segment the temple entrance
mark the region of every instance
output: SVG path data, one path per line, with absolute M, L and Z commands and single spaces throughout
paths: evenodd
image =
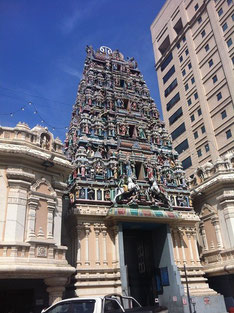
M 46 286 L 43 281 L 44 280 L 38 279 L 2 279 L 0 282 L 0 298 L 1 308 L 0 313 L 40 313 L 42 309 L 48 306 L 48 294 L 46 291 Z
M 32 289 L 22 290 L 13 290 L 15 289 L 11 290 L 0 291 L 0 295 L 1 311 L 3 313 L 7 313 L 11 312 L 16 313 L 28 313 L 32 312 L 34 296 L 33 290 Z
M 164 241 L 158 239 L 161 229 L 165 230 L 166 225 L 159 224 L 125 223 L 123 226 L 124 256 L 126 268 L 127 281 L 129 294 L 137 299 L 142 305 L 146 306 L 155 304 L 155 300 L 162 292 L 160 272 L 159 266 L 161 258 L 161 253 Z

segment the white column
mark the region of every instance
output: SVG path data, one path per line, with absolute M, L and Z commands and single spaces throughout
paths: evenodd
M 35 232 L 36 213 L 36 209 L 37 209 L 39 201 L 39 199 L 33 198 L 35 199 L 30 199 L 28 203 L 29 209 L 29 210 L 27 218 L 27 239 L 34 237 L 36 237 Z
M 201 262 L 200 264 L 200 260 L 197 244 L 197 234 L 195 230 L 194 230 L 192 234 L 193 236 L 194 248 L 196 255 L 196 261 L 200 266 Z
M 116 264 L 116 256 L 115 241 L 115 232 L 113 232 L 113 236 L 112 247 L 112 263 L 113 265 Z
M 96 265 L 100 265 L 100 251 L 99 240 L 100 228 L 100 224 L 96 223 L 94 225 L 95 237 L 96 255 L 96 262 L 95 260 Z
M 27 200 L 27 186 L 31 184 L 26 182 L 24 183 L 17 183 L 14 187 L 12 181 L 8 180 L 9 185 L 8 202 L 6 216 L 6 222 L 5 227 L 4 240 L 7 241 L 16 242 L 14 241 L 22 242 L 24 241 L 25 229 L 26 214 Z
M 186 233 L 188 239 L 188 243 L 190 256 L 190 260 L 193 265 L 195 263 L 194 259 L 192 246 L 191 241 L 191 230 L 187 230 Z
M 179 265 L 180 263 L 180 259 L 178 245 L 176 235 L 177 237 L 177 229 L 173 229 L 172 232 L 173 237 L 174 241 L 175 249 L 176 254 L 175 252 L 176 256 L 175 254 L 177 264 Z
M 186 262 L 186 258 L 184 246 L 184 241 L 183 239 L 184 233 L 182 228 L 179 228 L 179 234 L 181 246 L 183 260 L 183 264 L 184 264 L 188 263 Z
M 225 243 L 225 247 L 226 249 L 234 247 L 234 191 L 232 190 L 233 191 L 229 190 L 231 191 L 225 192 L 220 196 L 216 199 L 220 202 L 220 206 L 223 210 L 223 214 L 226 226 L 225 228 L 226 238 Z
M 90 224 L 88 223 L 84 223 L 85 231 L 85 265 L 90 265 L 89 254 L 89 240 L 90 228 Z
M 54 217 L 53 236 L 54 241 L 55 239 L 56 245 L 60 246 L 61 244 L 61 236 L 62 218 L 62 198 L 63 194 L 60 190 L 56 189 L 56 195 L 57 193 L 56 199 L 57 197 L 56 205 L 56 209 L 54 212 Z
M 53 233 L 54 219 L 55 203 L 53 200 L 47 200 L 47 207 L 48 211 L 47 220 L 47 238 L 49 239 L 53 239 Z
M 81 258 L 81 247 L 80 236 L 83 229 L 83 225 L 81 223 L 77 225 L 76 230 L 76 236 L 77 248 L 76 246 L 77 252 L 76 262 L 77 266 L 78 266 L 82 265 Z
M 206 234 L 204 227 L 204 223 L 202 222 L 201 221 L 200 226 L 201 232 L 203 241 L 204 251 L 207 251 L 208 249 L 208 244 Z
M 119 257 L 118 253 L 119 249 L 118 244 L 118 232 L 119 230 L 117 225 L 113 227 L 113 240 L 114 238 L 113 243 L 113 262 L 111 262 L 117 266 L 118 268 L 119 264 Z
M 106 241 L 107 233 L 107 228 L 103 223 L 102 228 L 103 244 L 103 263 L 104 265 L 108 265 L 107 258 L 107 245 Z
M 212 222 L 214 226 L 216 235 L 217 243 L 217 247 L 221 249 L 223 249 L 223 242 L 222 240 L 220 228 L 218 216 L 216 216 L 212 218 Z

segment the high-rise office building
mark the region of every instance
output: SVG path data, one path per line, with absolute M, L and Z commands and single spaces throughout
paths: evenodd
M 209 161 L 213 162 L 218 158 L 234 147 L 234 128 L 233 124 L 234 118 L 234 112 L 233 108 L 234 98 L 234 8 L 232 0 L 208 1 L 197 0 L 193 1 L 185 0 L 167 0 L 151 26 L 151 31 L 157 71 L 163 113 L 166 126 L 172 137 L 174 149 L 178 152 L 187 176 L 192 175 L 197 168 Z

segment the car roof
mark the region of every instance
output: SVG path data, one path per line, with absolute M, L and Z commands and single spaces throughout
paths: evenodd
M 96 300 L 100 300 L 104 298 L 103 296 L 94 296 L 92 297 L 75 297 L 61 300 L 51 305 L 45 309 L 44 310 L 43 312 L 45 312 L 49 309 L 53 307 L 58 304 L 63 303 L 76 301 L 89 300 L 89 301 Z
M 54 305 L 62 302 L 71 301 L 87 300 L 93 300 L 102 299 L 105 297 L 101 296 L 94 296 L 90 297 L 76 297 L 64 299 L 59 301 L 55 303 L 54 304 Z

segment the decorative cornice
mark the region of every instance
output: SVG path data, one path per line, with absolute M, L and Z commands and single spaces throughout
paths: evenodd
M 34 149 L 27 146 L 27 142 L 24 141 L 24 145 L 5 143 L 0 143 L 0 153 L 8 153 L 12 155 L 16 154 L 27 155 L 35 159 L 47 160 L 51 159 L 52 153 L 46 152 L 36 147 Z M 55 163 L 63 166 L 72 169 L 72 165 L 61 153 L 61 157 L 55 156 L 53 159 L 53 163 Z
M 35 180 L 35 174 L 27 172 L 22 168 L 8 168 L 6 171 L 6 172 L 8 179 L 19 179 L 27 181 L 32 182 Z
M 234 185 L 234 173 L 230 173 L 230 172 L 228 173 L 217 173 L 219 174 L 209 179 L 208 181 L 204 182 L 200 185 L 192 189 L 191 190 L 191 196 L 195 196 L 199 193 L 204 192 L 215 186 L 217 190 L 217 186 L 222 184 L 233 183 Z

